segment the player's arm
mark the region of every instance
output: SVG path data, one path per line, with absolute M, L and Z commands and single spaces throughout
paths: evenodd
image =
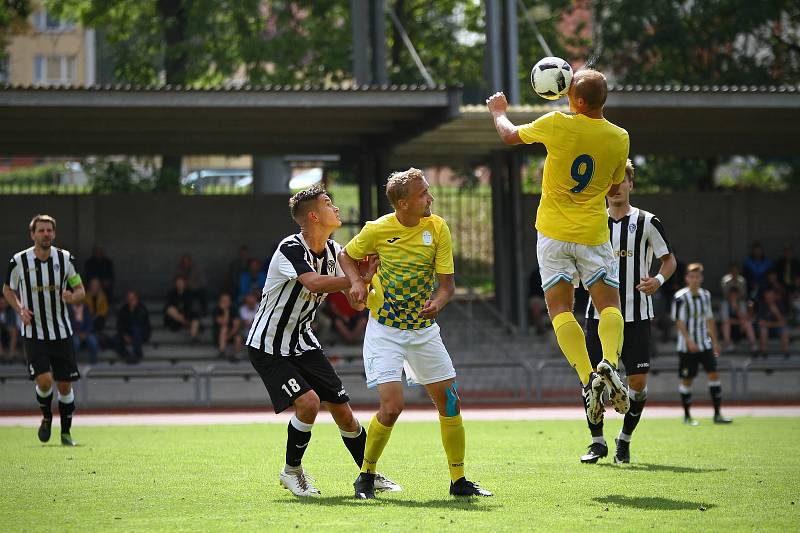
M 519 127 L 514 125 L 506 116 L 508 105 L 505 95 L 501 92 L 497 92 L 488 98 L 486 102 L 493 119 L 496 130 L 501 139 L 505 144 L 512 145 L 525 144 L 519 134 Z
M 454 274 L 437 274 L 439 285 L 436 291 L 433 295 L 431 299 L 427 300 L 419 313 L 423 318 L 430 319 L 434 319 L 450 301 L 455 291 Z
M 26 325 L 30 324 L 33 317 L 32 311 L 24 307 L 17 294 L 8 284 L 3 284 L 3 295 L 6 301 L 9 303 L 16 313 L 20 315 L 22 322 Z
M 718 341 L 716 322 L 713 317 L 706 320 L 709 333 L 712 343 L 712 350 L 715 357 L 719 357 L 720 353 L 720 347 Z
M 319 274 L 315 272 L 308 272 L 298 276 L 298 280 L 305 288 L 314 293 L 331 293 L 341 291 L 350 287 L 350 281 L 345 277 L 338 277 Z
M 677 262 L 674 254 L 669 253 L 660 257 L 660 267 L 657 276 L 652 277 L 644 276 L 641 281 L 636 287 L 636 289 L 648 295 L 654 294 L 674 273 L 677 267 Z

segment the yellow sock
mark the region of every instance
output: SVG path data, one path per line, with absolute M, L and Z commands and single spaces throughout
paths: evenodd
M 602 347 L 603 357 L 617 367 L 623 343 L 624 325 L 624 320 L 620 310 L 614 307 L 606 307 L 601 312 L 598 327 L 598 333 Z
M 439 415 L 442 442 L 447 457 L 451 480 L 455 481 L 465 476 L 464 469 L 465 447 L 465 433 L 461 416 L 457 415 L 450 417 L 446 417 Z
M 559 346 L 567 359 L 576 371 L 583 385 L 587 385 L 592 369 L 589 357 L 584 332 L 571 312 L 563 312 L 553 318 L 552 323 L 557 339 Z
M 361 470 L 362 473 L 375 473 L 378 461 L 391 435 L 392 427 L 387 427 L 380 423 L 375 415 L 372 419 L 369 425 L 365 447 L 364 458 Z

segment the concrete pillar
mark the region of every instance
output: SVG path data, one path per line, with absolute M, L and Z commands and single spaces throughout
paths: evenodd
M 520 94 L 518 74 L 518 24 L 517 17 L 516 0 L 505 0 L 505 11 L 504 15 L 505 27 L 503 33 L 505 37 L 505 74 L 506 92 L 509 104 L 514 105 L 520 105 Z
M 388 76 L 386 56 L 386 27 L 385 0 L 371 0 L 371 26 L 370 31 L 372 55 L 371 59 L 372 71 L 372 82 L 381 85 L 388 84 Z
M 353 73 L 356 83 L 360 85 L 371 83 L 370 70 L 370 65 L 368 56 L 369 42 L 369 7 L 368 0 L 351 0 L 351 17 L 353 52 Z
M 290 191 L 288 184 L 291 174 L 289 165 L 284 161 L 283 157 L 279 156 L 261 157 L 253 156 L 252 171 L 253 169 L 253 190 L 254 194 L 288 194 Z
M 499 0 L 486 0 L 485 4 L 486 18 L 486 44 L 485 46 L 488 72 L 486 73 L 487 77 L 487 81 L 491 92 L 503 90 L 502 61 L 502 34 L 501 36 L 502 16 Z

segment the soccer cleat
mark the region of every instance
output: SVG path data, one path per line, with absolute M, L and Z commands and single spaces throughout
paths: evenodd
M 355 491 L 355 499 L 375 499 L 375 482 L 376 474 L 365 473 L 361 472 L 353 484 Z
M 78 445 L 78 443 L 74 441 L 69 433 L 61 433 L 60 437 L 61 439 L 61 444 L 65 446 L 68 446 L 73 447 Z
M 684 421 L 683 419 L 684 424 L 690 426 L 694 427 L 695 426 L 699 426 L 699 422 L 694 419 L 691 417 L 684 417 Z
M 281 471 L 279 478 L 282 486 L 292 492 L 295 496 L 304 497 L 316 497 L 321 495 L 320 491 L 312 485 L 313 478 L 305 473 L 301 467 L 298 471 L 289 473 Z
M 587 417 L 592 424 L 598 424 L 602 422 L 604 415 L 603 393 L 606 387 L 604 380 L 596 374 L 592 373 L 589 378 L 589 383 L 583 389 L 582 394 Z
M 476 482 L 467 481 L 465 477 L 461 477 L 457 481 L 453 482 L 451 480 L 450 489 L 450 495 L 457 496 L 493 496 L 493 493 L 480 487 Z
M 40 441 L 44 443 L 49 441 L 51 434 L 52 419 L 43 418 L 38 429 L 38 437 Z
M 630 402 L 627 389 L 620 378 L 616 367 L 605 359 L 597 365 L 597 372 L 605 382 L 609 391 L 609 398 L 615 410 L 621 414 L 626 414 L 630 407 Z
M 401 486 L 398 484 L 379 473 L 376 473 L 374 480 L 374 491 L 379 492 L 401 492 L 402 490 Z
M 713 420 L 715 424 L 729 424 L 733 422 L 732 418 L 725 417 L 720 414 L 715 414 Z
M 588 446 L 588 452 L 582 456 L 580 459 L 582 463 L 591 464 L 597 463 L 599 459 L 607 457 L 608 453 L 608 449 L 607 445 L 598 442 L 594 442 Z
M 630 463 L 630 442 L 618 438 L 615 440 L 616 446 L 616 450 L 614 458 L 614 463 L 618 464 L 625 463 Z

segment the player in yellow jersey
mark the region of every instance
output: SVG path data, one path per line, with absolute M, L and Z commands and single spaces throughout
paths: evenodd
M 615 410 L 626 414 L 630 405 L 627 391 L 616 370 L 622 345 L 624 321 L 620 309 L 618 265 L 610 243 L 605 202 L 606 195 L 614 195 L 624 178 L 629 149 L 629 133 L 602 117 L 608 89 L 605 77 L 595 70 L 582 70 L 575 74 L 568 93 L 570 113 L 551 112 L 526 125 L 516 126 L 506 117 L 507 101 L 503 93 L 496 93 L 486 100 L 498 133 L 505 144 L 542 143 L 547 149 L 541 197 L 536 219 L 538 233 L 537 254 L 547 306 L 560 348 L 578 374 L 583 386 L 583 396 L 588 418 L 593 423 L 599 423 L 603 417 L 602 394 L 606 387 Z M 594 372 L 589 359 L 584 332 L 573 315 L 574 289 L 581 281 L 590 293 L 593 302 L 600 314 L 598 331 L 604 357 Z
M 467 480 L 464 473 L 465 439 L 453 364 L 441 338 L 435 319 L 450 300 L 455 290 L 451 236 L 446 221 L 431 213 L 432 196 L 422 171 L 412 168 L 392 174 L 386 185 L 386 193 L 395 211 L 365 225 L 339 254 L 340 264 L 350 281 L 362 279 L 355 261 L 377 254 L 380 264 L 368 295 L 363 282 L 350 290 L 351 300 L 358 305 L 368 305 L 370 313 L 362 351 L 368 388 L 377 387 L 381 407 L 369 425 L 361 473 L 354 484 L 356 498 L 370 499 L 375 497 L 374 482 L 377 463 L 390 437 L 392 429 L 404 406 L 402 376 L 404 369 L 408 382 L 423 385 L 438 409 L 442 442 L 447 458 L 451 477 L 450 494 L 458 496 L 492 496 L 490 492 Z

